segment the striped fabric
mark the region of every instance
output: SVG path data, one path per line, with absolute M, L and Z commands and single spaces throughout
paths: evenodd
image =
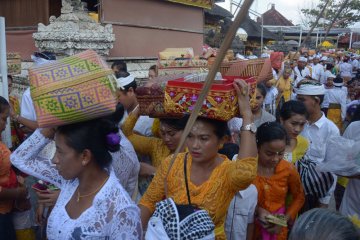
M 327 193 L 331 187 L 334 181 L 332 174 L 328 172 L 321 172 L 316 170 L 316 163 L 313 161 L 304 157 L 299 160 L 296 164 L 304 189 L 305 195 L 312 195 L 318 198 L 322 198 L 326 196 Z

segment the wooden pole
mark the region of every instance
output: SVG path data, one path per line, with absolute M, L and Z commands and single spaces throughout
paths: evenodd
M 254 0 L 245 0 L 240 10 L 236 16 L 233 22 L 225 36 L 223 42 L 217 55 L 214 63 L 211 67 L 209 72 L 207 76 L 202 90 L 191 114 L 189 118 L 186 126 L 183 132 L 178 146 L 174 153 L 169 166 L 167 174 L 164 180 L 165 182 L 165 191 L 166 197 L 168 192 L 167 189 L 167 178 L 169 174 L 171 168 L 178 154 L 183 147 L 186 139 L 192 128 L 195 122 L 202 107 L 204 101 L 210 90 L 212 83 L 215 78 L 217 72 L 226 54 L 228 49 L 229 49 L 238 29 L 248 13 L 249 9 L 252 4 Z

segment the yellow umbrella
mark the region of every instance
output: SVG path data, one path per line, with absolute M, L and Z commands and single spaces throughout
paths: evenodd
M 321 46 L 326 47 L 333 47 L 333 44 L 328 41 L 325 41 L 321 43 Z

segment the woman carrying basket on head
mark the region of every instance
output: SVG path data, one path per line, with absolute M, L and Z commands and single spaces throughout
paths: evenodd
M 237 191 L 247 188 L 256 176 L 257 162 L 257 152 L 255 138 L 256 127 L 254 125 L 254 121 L 250 106 L 248 85 L 243 80 L 236 80 L 234 84 L 238 96 L 240 112 L 243 119 L 243 125 L 241 133 L 241 140 L 240 151 L 238 157 L 239 161 L 231 161 L 224 156 L 218 154 L 218 150 L 225 141 L 225 134 L 227 127 L 226 122 L 199 117 L 196 121 L 188 137 L 185 145 L 189 149 L 189 153 L 182 153 L 177 156 L 169 172 L 168 171 L 171 157 L 162 162 L 152 182 L 140 202 L 141 215 L 143 227 L 146 229 L 150 218 L 154 212 L 156 207 L 161 207 L 160 201 L 167 197 L 171 198 L 178 205 L 184 205 L 188 204 L 192 205 L 196 208 L 206 210 L 212 221 L 215 226 L 214 234 L 216 239 L 226 239 L 224 229 L 224 222 L 229 204 Z M 191 233 L 186 229 L 180 230 L 180 234 L 185 237 Z M 165 177 L 167 182 L 167 195 L 165 191 Z

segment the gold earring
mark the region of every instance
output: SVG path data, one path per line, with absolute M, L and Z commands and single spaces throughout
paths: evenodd
M 219 149 L 219 150 L 223 148 L 223 144 L 220 144 Z

